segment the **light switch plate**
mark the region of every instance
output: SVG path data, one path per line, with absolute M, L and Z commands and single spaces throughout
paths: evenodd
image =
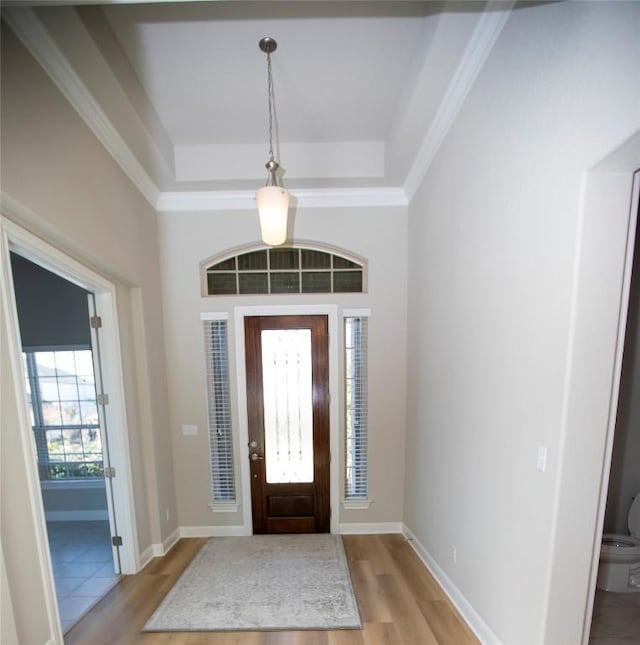
M 198 435 L 198 429 L 197 425 L 183 425 L 182 428 L 182 432 L 184 436 L 194 436 Z

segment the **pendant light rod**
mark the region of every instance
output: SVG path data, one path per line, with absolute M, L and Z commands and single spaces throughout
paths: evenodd
M 269 161 L 266 166 L 273 183 L 275 176 L 275 170 L 277 170 L 277 163 L 275 169 L 270 168 L 270 164 L 274 162 L 273 139 L 273 126 L 275 105 L 272 70 L 271 55 L 277 48 L 277 41 L 270 37 L 264 37 L 259 42 L 260 49 L 267 54 L 267 78 L 268 100 L 268 124 L 269 146 Z M 270 184 L 277 185 L 277 182 Z M 269 177 L 266 185 L 268 185 Z
M 273 134 L 274 129 L 275 113 L 275 103 L 272 72 L 271 55 L 277 48 L 277 41 L 271 37 L 264 37 L 259 42 L 259 47 L 267 56 L 268 119 L 269 159 L 265 166 L 268 172 L 267 179 L 265 185 L 257 191 L 256 196 L 260 222 L 262 241 L 268 245 L 275 246 L 285 243 L 287 234 L 287 214 L 290 197 L 288 192 L 278 184 L 277 172 L 279 168 L 279 164 L 274 157 Z

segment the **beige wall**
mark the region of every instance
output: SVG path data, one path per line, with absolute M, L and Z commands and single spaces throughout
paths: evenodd
M 369 287 L 367 294 L 246 297 L 201 297 L 199 266 L 201 261 L 230 249 L 259 239 L 257 215 L 253 210 L 227 213 L 163 213 L 160 217 L 167 359 L 169 378 L 169 402 L 180 526 L 242 525 L 241 513 L 212 513 L 210 509 L 210 484 L 204 377 L 203 335 L 200 313 L 208 311 L 229 312 L 232 412 L 236 434 L 238 419 L 233 311 L 235 306 L 334 303 L 341 307 L 367 307 L 371 309 L 369 363 L 371 495 L 374 501 L 367 511 L 340 510 L 340 522 L 401 522 L 403 510 L 403 492 L 405 397 L 406 263 L 406 208 L 333 208 L 329 209 L 299 209 L 295 218 L 295 238 L 322 244 L 331 244 L 368 259 Z M 182 435 L 182 424 L 198 424 L 199 436 Z M 239 485 L 238 445 L 236 435 L 236 479 Z M 343 442 L 341 400 L 340 437 Z
M 583 174 L 638 128 L 640 6 L 634 3 L 556 3 L 517 8 L 512 14 L 409 210 L 409 324 L 407 466 L 404 520 L 490 631 L 502 642 L 524 644 L 579 642 L 587 589 L 595 520 L 606 429 L 606 405 L 609 397 L 616 310 L 607 309 L 619 294 L 624 245 L 620 246 L 620 219 L 612 217 L 609 236 L 600 212 L 592 216 L 600 222 L 588 231 L 595 255 L 584 258 L 584 300 L 602 295 L 601 308 L 583 307 L 573 321 L 574 265 L 579 239 Z M 592 342 L 594 330 L 602 331 L 600 351 L 581 343 L 572 355 L 575 322 Z M 604 289 L 589 269 L 600 256 L 618 264 L 603 274 Z M 547 472 L 536 471 L 537 447 L 548 448 Z M 580 377 L 589 383 L 577 395 Z M 452 546 L 457 548 L 457 564 L 453 563 Z M 591 412 L 591 425 L 581 425 Z M 627 210 L 631 183 L 627 181 Z
M 163 339 L 155 213 L 17 40 L 3 25 L 2 42 L 2 167 L 3 214 L 114 282 L 116 287 L 124 378 L 140 550 L 159 542 L 175 528 L 176 513 L 166 407 L 166 383 L 162 343 Z M 2 506 L 2 541 L 11 592 L 19 585 L 39 583 L 30 568 L 35 559 L 24 554 L 30 548 L 29 505 L 24 502 Z M 43 606 L 34 590 L 13 604 L 21 642 L 43 642 L 47 639 L 26 638 L 22 629 L 34 629 Z M 3 406 L 2 455 L 16 467 L 19 462 L 11 458 L 20 451 L 17 433 L 5 431 L 5 414 Z M 12 378 L 3 361 L 3 392 L 12 393 Z M 17 479 L 10 489 L 26 490 Z M 169 509 L 171 520 L 165 521 L 165 509 Z

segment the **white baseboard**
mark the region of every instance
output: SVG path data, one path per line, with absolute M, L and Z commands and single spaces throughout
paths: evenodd
M 400 522 L 364 522 L 362 523 L 341 523 L 338 528 L 340 534 L 386 534 L 403 533 L 403 524 Z
M 478 638 L 483 645 L 501 645 L 501 641 L 479 615 L 444 571 L 407 526 L 403 525 L 402 532 L 415 552 L 442 588 L 462 617 Z
M 168 553 L 178 541 L 181 537 L 179 528 L 176 528 L 171 534 L 164 539 L 162 543 L 162 547 L 163 551 L 161 555 L 164 555 Z
M 171 534 L 164 539 L 162 543 L 153 543 L 139 555 L 140 565 L 140 570 L 146 566 L 154 557 L 161 557 L 167 554 L 179 540 L 181 536 L 179 528 L 176 528 Z
M 45 517 L 46 521 L 95 521 L 108 520 L 108 511 L 105 509 L 100 509 L 96 510 L 73 510 L 51 511 L 45 511 Z
M 155 557 L 154 550 L 155 545 L 151 545 L 145 549 L 139 556 L 139 572 L 146 567 L 149 562 Z
M 179 537 L 215 537 L 242 536 L 249 535 L 242 525 L 237 525 L 233 526 L 183 526 L 179 528 Z

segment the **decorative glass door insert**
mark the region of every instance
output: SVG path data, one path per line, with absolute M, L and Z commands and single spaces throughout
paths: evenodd
M 313 482 L 313 423 L 311 349 L 311 329 L 306 329 L 262 330 L 262 355 L 266 478 L 267 483 Z

